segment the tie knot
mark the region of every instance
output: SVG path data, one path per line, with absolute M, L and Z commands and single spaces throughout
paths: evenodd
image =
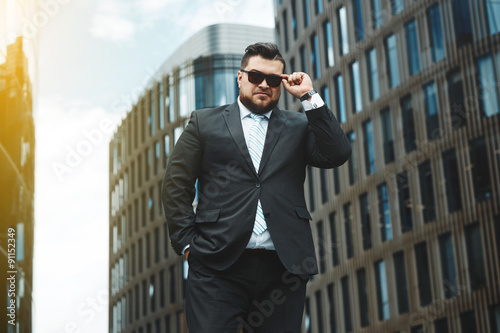
M 265 117 L 264 115 L 260 114 L 250 113 L 251 118 L 256 122 L 260 123 Z

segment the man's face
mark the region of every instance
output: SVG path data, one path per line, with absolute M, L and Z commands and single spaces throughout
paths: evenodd
M 281 85 L 274 88 L 268 85 L 265 79 L 259 84 L 255 84 L 248 81 L 248 73 L 238 71 L 238 83 L 240 90 L 240 100 L 248 109 L 255 113 L 262 114 L 272 110 L 277 104 L 279 100 L 281 92 Z M 255 56 L 250 58 L 246 67 L 244 70 L 249 71 L 255 71 L 267 74 L 281 75 L 283 72 L 283 64 L 278 60 L 271 60 L 265 59 L 260 56 Z

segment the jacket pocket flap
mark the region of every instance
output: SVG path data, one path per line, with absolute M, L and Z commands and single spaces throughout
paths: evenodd
M 198 211 L 195 218 L 195 222 L 198 223 L 205 223 L 216 222 L 218 219 L 220 211 L 220 209 L 212 209 L 214 210 L 202 211 Z
M 312 220 L 312 218 L 307 208 L 303 207 L 298 207 L 296 206 L 295 208 L 297 215 L 301 218 L 309 220 Z

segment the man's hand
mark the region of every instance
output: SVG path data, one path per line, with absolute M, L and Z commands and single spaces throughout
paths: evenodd
M 282 74 L 281 77 L 283 78 L 282 82 L 286 90 L 296 98 L 300 98 L 309 91 L 313 89 L 312 81 L 310 77 L 306 73 L 302 72 L 295 72 L 291 74 Z
M 188 249 L 186 249 L 184 253 L 186 260 L 187 260 L 190 253 L 190 250 Z

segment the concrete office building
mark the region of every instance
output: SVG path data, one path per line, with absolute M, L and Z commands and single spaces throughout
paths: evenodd
M 176 255 L 171 248 L 161 202 L 161 186 L 169 153 L 186 125 L 190 112 L 196 109 L 232 103 L 238 95 L 237 72 L 240 68 L 240 60 L 247 45 L 259 41 L 274 41 L 274 29 L 230 24 L 219 24 L 204 28 L 189 39 L 161 66 L 142 95 L 119 126 L 110 143 L 110 168 L 109 172 L 110 200 L 110 220 L 109 284 L 110 288 L 109 311 L 109 333 L 128 332 L 140 333 L 165 332 L 182 333 L 186 332 L 184 308 L 186 265 L 182 257 Z
M 0 263 L 0 298 L 1 302 L 0 331 L 8 333 L 21 332 L 25 333 L 32 332 L 32 304 L 34 237 L 34 184 L 35 138 L 33 115 L 36 102 L 38 45 L 36 34 L 23 28 L 39 11 L 38 1 L 0 1 Z
M 309 169 L 306 186 L 320 271 L 309 283 L 303 332 L 463 332 L 500 332 L 500 134 L 499 123 L 500 39 L 500 3 L 492 0 L 275 0 L 276 21 L 281 49 L 292 71 L 302 70 L 311 74 L 315 84 L 343 126 L 352 144 L 353 154 L 348 163 L 335 170 Z M 288 97 L 286 105 L 298 111 L 301 104 Z

